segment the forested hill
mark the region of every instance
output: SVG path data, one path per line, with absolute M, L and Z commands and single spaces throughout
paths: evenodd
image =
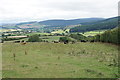
M 56 30 L 57 26 L 59 28 L 63 28 L 67 26 L 76 25 L 83 23 L 93 22 L 97 21 L 106 20 L 103 18 L 82 18 L 80 19 L 63 20 L 58 19 L 52 20 L 39 21 L 41 22 L 37 21 L 29 22 L 25 22 L 14 24 L 10 25 L 12 24 L 4 25 L 0 26 L 1 27 L 5 29 L 11 29 L 12 28 L 13 29 L 20 28 L 24 29 L 25 27 L 25 29 L 34 28 L 32 29 L 37 28 L 45 28 L 50 29 L 55 28 Z
M 71 29 L 70 32 L 83 32 L 88 31 L 99 30 L 108 29 L 112 29 L 116 27 L 117 27 L 118 23 L 118 17 L 113 17 L 115 18 L 111 18 L 100 21 L 92 22 L 84 23 L 80 23 L 83 25 L 79 26 L 75 26 L 77 27 Z
M 80 18 L 82 19 L 78 19 L 66 20 L 62 20 L 58 19 L 54 20 L 49 20 L 38 22 L 43 25 L 57 26 L 65 26 L 63 27 L 71 25 L 76 25 L 87 22 L 92 22 L 104 20 L 104 18 Z

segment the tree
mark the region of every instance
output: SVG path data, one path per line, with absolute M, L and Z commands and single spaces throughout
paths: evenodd
M 68 41 L 68 42 L 72 40 L 68 37 L 60 37 L 59 41 L 62 42 Z
M 28 42 L 41 42 L 43 40 L 39 39 L 39 36 L 37 35 L 32 35 L 34 36 L 30 36 L 28 40 Z
M 111 30 L 106 31 L 102 34 L 98 35 L 96 35 L 94 40 L 102 42 L 112 43 L 116 44 L 120 44 L 120 39 L 119 41 L 120 37 L 119 34 L 120 36 L 120 27 L 119 27 Z

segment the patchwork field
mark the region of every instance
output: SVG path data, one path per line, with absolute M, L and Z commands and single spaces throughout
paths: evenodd
M 107 44 L 95 43 L 88 43 L 90 42 L 84 43 L 67 44 L 59 43 L 36 43 L 27 43 L 26 45 L 22 45 L 19 43 L 15 43 L 7 42 L 2 44 L 2 50 L 3 48 L 2 57 L 3 61 L 2 65 L 3 71 L 3 78 L 115 78 L 119 77 L 118 74 L 118 66 L 117 68 L 118 62 L 118 50 L 116 45 Z
M 99 30 L 101 31 L 95 30 L 97 31 L 89 31 L 84 33 L 83 35 L 87 37 L 88 36 L 95 36 L 95 35 L 104 33 L 106 30 Z

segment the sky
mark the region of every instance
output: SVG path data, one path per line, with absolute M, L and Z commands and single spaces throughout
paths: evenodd
M 0 23 L 14 23 L 19 22 L 36 21 L 40 21 L 54 19 L 70 19 L 87 18 L 96 17 L 103 18 L 107 18 L 114 17 L 118 15 L 118 4 L 119 0 L 0 0 Z

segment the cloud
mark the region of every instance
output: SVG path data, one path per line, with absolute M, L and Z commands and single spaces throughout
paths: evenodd
M 110 17 L 117 16 L 118 10 L 117 12 L 118 2 L 120 0 L 0 0 L 0 22 L 13 22 L 28 21 L 37 20 L 42 21 L 40 20 L 57 19 L 72 19 L 79 18 L 96 17 L 103 17 L 107 18 Z

